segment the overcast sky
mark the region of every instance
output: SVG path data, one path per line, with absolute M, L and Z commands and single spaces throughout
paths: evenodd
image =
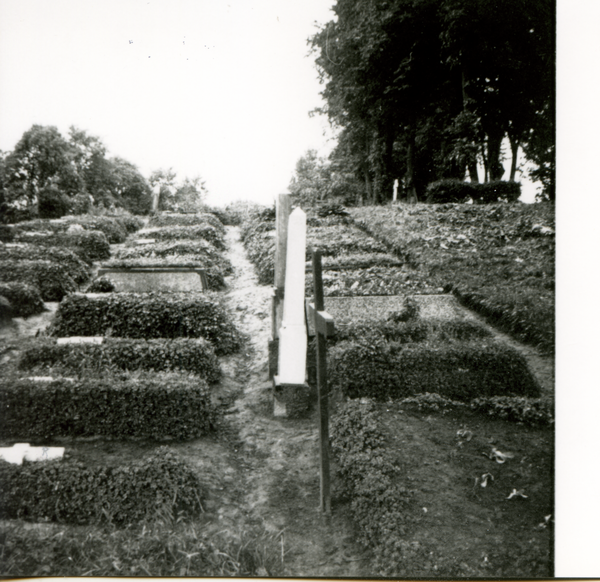
M 100 137 L 111 153 L 136 164 L 146 177 L 154 169 L 172 167 L 180 177 L 203 176 L 214 204 L 242 198 L 269 203 L 277 193 L 286 191 L 298 158 L 310 147 L 326 153 L 332 148 L 323 135 L 328 128 L 324 119 L 309 119 L 308 112 L 321 104 L 317 74 L 305 40 L 316 31 L 314 21 L 325 22 L 332 18 L 331 0 L 0 0 L 0 150 L 11 150 L 31 124 L 55 125 L 66 136 L 71 124 Z

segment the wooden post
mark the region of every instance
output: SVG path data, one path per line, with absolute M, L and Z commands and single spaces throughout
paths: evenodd
M 326 337 L 334 333 L 334 325 L 332 317 L 324 311 L 324 303 L 321 262 L 321 254 L 320 250 L 314 250 L 312 259 L 313 271 L 314 297 L 316 302 L 308 307 L 313 317 L 317 348 L 317 375 L 320 447 L 320 462 L 321 466 L 320 481 L 320 510 L 327 515 L 331 515 L 331 509 L 329 453 L 329 425 L 328 392 L 326 354 Z
M 274 289 L 274 311 L 275 317 L 272 323 L 272 339 L 278 338 L 279 330 L 282 324 L 283 316 L 283 296 L 285 283 L 287 245 L 289 216 L 291 212 L 291 198 L 289 194 L 279 194 L 277 199 L 276 208 L 276 235 Z

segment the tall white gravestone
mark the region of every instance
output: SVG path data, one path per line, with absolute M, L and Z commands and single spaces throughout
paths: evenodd
M 279 332 L 279 355 L 278 376 L 280 384 L 304 384 L 305 380 L 306 364 L 307 332 L 305 322 L 305 267 L 306 245 L 306 215 L 300 208 L 296 208 L 289 216 L 285 280 L 285 289 L 282 325 Z

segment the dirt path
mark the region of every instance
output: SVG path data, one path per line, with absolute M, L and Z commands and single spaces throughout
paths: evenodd
M 228 227 L 227 238 L 230 259 L 234 268 L 234 274 L 228 281 L 227 301 L 240 329 L 250 336 L 247 353 L 233 357 L 223 363 L 230 376 L 237 367 L 237 381 L 243 380 L 243 392 L 227 413 L 226 418 L 239 439 L 239 460 L 245 469 L 240 512 L 259 521 L 271 532 L 283 532 L 279 537 L 284 555 L 284 568 L 286 576 L 326 577 L 359 577 L 368 575 L 369 557 L 353 541 L 352 525 L 344 508 L 333 512 L 332 521 L 328 524 L 318 511 L 319 499 L 319 473 L 318 430 L 315 418 L 300 420 L 278 419 L 273 416 L 272 385 L 268 380 L 268 342 L 270 335 L 270 288 L 259 285 L 252 266 L 239 239 L 239 227 Z

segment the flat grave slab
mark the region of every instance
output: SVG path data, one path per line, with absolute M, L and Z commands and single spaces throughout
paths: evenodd
M 99 269 L 98 276 L 103 276 L 112 281 L 117 292 L 134 292 L 138 293 L 157 292 L 196 292 L 205 290 L 208 286 L 204 269 L 189 267 L 170 267 L 148 267 L 118 268 L 104 267 Z
M 341 328 L 352 323 L 385 320 L 391 313 L 402 311 L 405 298 L 410 297 L 420 306 L 420 318 L 424 320 L 430 319 L 443 320 L 458 320 L 475 319 L 470 313 L 461 306 L 454 296 L 450 294 L 434 295 L 388 296 L 324 297 L 325 310 L 335 321 L 336 327 Z M 313 322 L 309 316 L 308 321 L 308 332 L 310 336 L 314 336 Z M 312 302 L 313 298 L 307 298 L 306 302 L 308 314 L 308 304 Z

